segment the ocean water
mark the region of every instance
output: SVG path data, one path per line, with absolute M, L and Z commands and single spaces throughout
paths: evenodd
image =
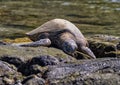
M 48 21 L 55 18 L 62 18 L 70 21 L 76 25 L 81 31 L 84 35 L 88 36 L 89 35 L 100 34 L 104 34 L 111 35 L 120 36 L 120 0 L 0 0 L 0 39 L 11 38 L 11 39 L 15 38 L 24 37 L 26 32 L 36 28 L 41 25 L 47 21 Z

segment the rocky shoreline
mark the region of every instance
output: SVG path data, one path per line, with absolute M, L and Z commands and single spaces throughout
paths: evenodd
M 89 59 L 81 59 L 78 57 L 75 58 L 66 54 L 60 50 L 55 48 L 42 47 L 31 48 L 33 47 L 22 47 L 12 46 L 9 44 L 2 42 L 0 42 L 0 85 L 104 85 L 119 85 L 120 79 L 120 53 L 119 49 L 120 48 L 116 48 L 117 44 L 109 41 L 108 45 L 108 41 L 105 41 L 106 37 L 104 40 L 102 38 L 102 43 L 98 37 L 96 41 L 94 38 L 94 42 L 91 38 L 88 38 L 91 50 L 94 52 L 97 57 L 97 59 L 93 59 L 87 60 Z M 119 47 L 119 43 L 118 46 Z

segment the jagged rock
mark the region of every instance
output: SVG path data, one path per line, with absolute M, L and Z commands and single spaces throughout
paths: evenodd
M 94 41 L 89 41 L 89 46 L 94 53 L 97 57 L 97 58 L 101 57 L 99 58 L 108 57 L 117 57 L 116 54 L 117 56 L 116 51 L 117 51 L 116 46 L 112 44 L 108 44 Z
M 14 78 L 19 77 L 22 75 L 16 71 L 18 70 L 12 65 L 9 65 L 8 63 L 1 61 L 0 62 L 0 85 L 10 85 L 14 84 L 15 80 L 14 82 Z
M 45 80 L 36 76 L 29 76 L 23 80 L 22 83 L 24 85 L 45 85 Z
M 79 85 L 101 85 L 100 82 L 105 85 L 119 85 L 120 78 L 119 73 L 120 75 L 120 58 L 116 59 L 118 58 L 106 58 L 108 59 L 103 59 L 89 60 L 79 61 L 74 63 L 68 64 L 63 64 L 52 66 L 49 67 L 44 76 L 49 82 L 50 85 Z M 105 70 L 107 71 L 102 71 Z

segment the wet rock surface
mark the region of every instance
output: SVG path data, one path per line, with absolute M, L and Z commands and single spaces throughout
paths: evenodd
M 97 57 L 97 59 L 90 60 L 88 59 L 77 60 L 77 59 L 66 54 L 60 50 L 55 48 L 39 47 L 34 48 L 28 47 L 21 47 L 11 46 L 7 44 L 6 45 L 4 44 L 0 45 L 0 85 L 102 85 L 120 85 L 119 80 L 120 82 L 120 62 L 119 53 L 120 55 L 119 49 L 117 49 L 113 43 L 111 44 L 100 42 L 93 41 L 89 41 L 90 47 L 90 49 L 94 52 Z

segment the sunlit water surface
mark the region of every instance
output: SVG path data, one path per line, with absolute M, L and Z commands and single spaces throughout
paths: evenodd
M 24 34 L 29 31 L 33 29 L 34 29 L 42 24 L 47 21 L 56 18 L 61 18 L 66 19 L 70 21 L 76 25 L 82 32 L 84 35 L 89 36 L 87 35 L 102 34 L 113 35 L 120 36 L 120 0 L 0 0 L 0 39 L 9 38 L 13 38 L 22 37 L 26 36 Z

